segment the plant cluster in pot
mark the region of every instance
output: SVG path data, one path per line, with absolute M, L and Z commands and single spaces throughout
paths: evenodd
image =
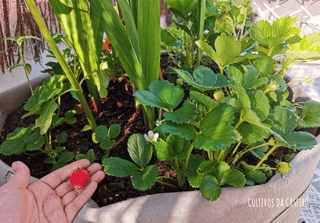
M 183 25 L 176 23 L 173 29 L 181 29 L 184 35 L 180 41 L 168 30 L 161 31 L 161 36 L 165 47 L 181 41 L 183 54 L 176 67 L 170 67 L 166 70 L 171 76 L 170 80 L 158 80 L 158 62 L 160 54 L 160 41 L 148 39 L 157 32 L 160 36 L 160 29 L 153 29 L 151 34 L 142 27 L 148 6 L 140 1 L 131 1 L 131 6 L 125 1 L 119 1 L 126 26 L 126 30 L 108 1 L 90 1 L 92 8 L 105 30 L 125 70 L 137 89 L 134 93 L 137 102 L 143 105 L 145 121 L 151 129 L 148 134 L 132 134 L 128 140 L 128 152 L 133 162 L 117 157 L 103 157 L 102 164 L 106 174 L 121 177 L 131 176 L 132 185 L 139 190 L 148 190 L 157 183 L 183 188 L 187 184 L 197 189 L 193 191 L 151 195 L 132 199 L 98 209 L 88 208 L 81 215 L 79 221 L 110 222 L 254 222 L 258 220 L 264 222 L 297 222 L 320 152 L 316 137 L 309 133 L 298 130 L 302 128 L 314 128 L 320 126 L 320 103 L 313 101 L 303 103 L 287 102 L 289 93 L 283 76 L 292 64 L 310 60 L 320 59 L 320 33 L 310 34 L 300 38 L 300 29 L 293 26 L 296 18 L 285 17 L 278 19 L 272 24 L 262 20 L 253 25 L 247 20 L 252 11 L 248 1 L 243 1 L 240 5 L 224 2 L 186 0 L 178 2 L 171 0 L 166 1 L 171 11 L 184 20 Z M 94 138 L 103 149 L 110 149 L 119 130 L 119 126 L 95 126 L 88 116 Z M 159 161 L 169 161 L 176 178 L 159 176 L 158 165 L 148 165 L 153 154 Z M 24 131 L 39 140 L 50 128 L 43 115 L 35 126 Z M 52 113 L 58 108 L 51 100 L 35 104 L 39 109 L 29 106 L 29 111 L 34 114 L 49 106 L 52 123 L 57 123 Z M 57 76 L 44 83 L 44 87 L 55 89 L 59 94 L 64 88 L 56 84 L 61 77 Z M 159 50 L 148 60 L 145 50 L 151 42 L 157 45 L 153 50 Z M 0 152 L 4 154 L 9 153 L 10 142 L 14 137 L 9 137 L 6 143 L 1 144 Z M 280 151 L 287 151 L 281 160 L 272 160 L 270 155 Z M 147 77 L 139 83 L 138 78 L 142 71 L 151 72 L 155 78 Z M 158 23 L 158 5 L 150 3 L 156 12 L 150 21 Z M 279 68 L 274 56 L 285 55 Z M 197 63 L 193 64 L 194 56 L 193 48 L 198 46 Z M 247 161 L 243 158 L 251 152 L 257 159 Z M 61 121 L 72 122 L 72 114 L 68 113 Z M 39 149 L 39 143 L 29 142 L 28 148 Z M 95 75 L 101 82 L 106 76 L 100 71 Z M 79 89 L 75 82 L 67 75 L 74 89 Z M 99 82 L 100 95 L 106 95 L 101 89 L 106 86 Z M 201 59 L 201 51 L 205 52 L 210 59 Z M 158 119 L 153 123 L 156 108 Z M 111 12 L 116 23 L 109 20 Z M 210 30 L 204 37 L 203 33 L 204 29 Z M 82 93 L 76 90 L 79 100 Z M 135 35 L 128 35 L 128 30 L 132 31 Z M 120 45 L 125 40 L 127 45 Z M 151 41 L 145 43 L 141 39 Z M 27 1 L 30 10 L 31 3 Z

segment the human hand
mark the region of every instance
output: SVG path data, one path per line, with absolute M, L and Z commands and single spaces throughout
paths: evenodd
M 28 185 L 30 178 L 30 170 L 25 164 L 19 161 L 13 163 L 12 166 L 15 172 L 14 176 L 4 185 L 0 189 L 0 222 L 16 223 L 20 222 L 27 223 L 32 222 L 46 223 L 51 222 L 68 223 L 72 221 L 78 212 L 89 199 L 97 188 L 97 184 L 105 177 L 104 171 L 100 171 L 102 167 L 97 162 L 90 165 L 90 161 L 86 159 L 82 159 L 74 162 L 53 172 L 37 181 L 29 185 Z M 90 172 L 90 179 L 87 185 L 80 189 L 74 189 L 67 180 L 74 170 L 83 167 L 87 168 Z

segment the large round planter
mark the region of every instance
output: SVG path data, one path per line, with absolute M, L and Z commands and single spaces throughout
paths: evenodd
M 301 151 L 291 162 L 292 168 L 282 179 L 279 174 L 274 175 L 265 185 L 248 186 L 240 188 L 223 188 L 220 196 L 217 201 L 208 201 L 203 198 L 200 191 L 193 191 L 150 195 L 127 200 L 122 202 L 99 208 L 97 204 L 90 199 L 79 212 L 73 222 L 79 223 L 86 222 L 103 222 L 114 223 L 118 222 L 127 223 L 140 222 L 161 223 L 168 222 L 172 223 L 219 222 L 223 223 L 236 222 L 257 223 L 255 222 L 293 223 L 297 222 L 304 204 L 307 192 L 312 180 L 313 174 L 320 155 L 320 136 L 317 137 L 318 144 L 312 150 Z M 289 86 L 290 95 L 291 102 L 311 100 L 300 86 L 297 84 Z M 14 172 L 12 168 L 5 164 L 0 159 L 0 186 L 3 185 Z M 316 129 L 309 129 L 308 131 L 316 135 Z M 31 177 L 30 184 L 38 179 Z

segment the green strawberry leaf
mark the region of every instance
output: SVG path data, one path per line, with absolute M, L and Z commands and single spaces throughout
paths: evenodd
M 241 134 L 243 143 L 246 144 L 257 143 L 255 142 L 261 141 L 269 137 L 270 136 L 270 132 L 264 127 L 263 126 L 261 127 L 247 123 L 248 122 L 243 122 L 238 126 L 237 131 Z
M 261 127 L 261 121 L 254 111 L 248 108 L 243 108 L 245 109 L 241 109 L 240 113 L 241 119 L 242 120 L 254 125 Z
M 65 143 L 67 140 L 67 136 L 66 132 L 62 132 L 57 139 L 58 143 Z
M 134 134 L 129 137 L 128 142 L 128 150 L 129 154 L 133 161 L 141 167 L 144 168 L 149 162 L 152 156 L 152 144 L 146 140 L 143 134 L 139 133 L 140 134 Z
M 274 110 L 274 112 L 271 118 L 273 125 L 272 129 L 282 137 L 284 137 L 286 136 L 294 130 L 297 124 L 297 117 L 294 112 L 293 112 L 287 108 L 281 106 L 277 106 Z
M 188 169 L 192 171 L 196 171 L 201 163 L 205 161 L 205 158 L 203 156 L 197 155 L 190 155 L 190 156 L 188 164 Z
M 74 156 L 74 153 L 72 152 L 65 152 L 61 153 L 58 157 L 58 163 L 67 163 L 73 160 Z
M 149 86 L 149 91 L 141 90 L 139 90 L 135 91 L 133 95 L 140 101 L 145 104 L 148 105 L 155 107 L 162 108 L 167 110 L 172 111 L 182 102 L 184 95 L 184 91 L 178 86 L 176 86 L 168 81 L 162 80 L 158 81 L 153 81 Z
M 41 135 L 43 135 L 47 132 L 51 125 L 52 121 L 52 117 L 54 114 L 55 110 L 59 107 L 57 103 L 54 102 L 56 101 L 52 101 L 45 103 L 43 106 L 40 117 L 36 119 L 35 123 L 37 127 L 40 127 L 40 131 Z
M 196 136 L 197 132 L 195 128 L 190 124 L 186 123 L 182 124 L 177 124 L 170 121 L 164 121 L 160 126 L 160 130 L 166 132 L 164 133 L 178 134 L 180 137 L 188 139 L 192 139 Z
M 262 171 L 258 170 L 254 170 L 256 171 L 252 171 L 247 174 L 246 175 L 246 179 L 249 180 L 254 181 L 254 182 L 259 184 L 263 184 L 265 183 L 267 179 L 265 175 Z
M 315 137 L 309 133 L 305 132 L 292 132 L 284 138 L 289 143 L 292 148 L 300 150 L 310 149 L 314 147 L 317 143 L 317 141 Z
M 220 196 L 221 192 L 221 188 L 219 185 L 219 183 L 215 177 L 210 175 L 207 175 L 201 183 L 200 188 L 200 190 L 204 198 L 208 200 L 213 200 L 211 201 L 217 200 Z
M 115 141 L 116 140 L 104 140 L 106 141 L 102 141 L 100 144 L 100 147 L 105 150 L 109 149 L 114 145 Z
M 235 110 L 231 106 L 223 105 L 214 109 L 204 117 L 200 124 L 200 133 L 198 133 L 193 143 L 196 148 L 208 150 L 225 150 L 229 146 L 236 141 L 235 136 L 234 128 L 232 124 L 234 120 L 235 116 Z
M 207 96 L 202 93 L 201 93 L 194 91 L 190 91 L 190 98 L 195 101 L 195 102 L 200 103 L 206 106 L 208 112 L 212 110 L 220 104 L 214 100 Z
M 192 104 L 185 103 L 182 107 L 178 109 L 173 112 L 164 112 L 163 115 L 167 120 L 180 124 L 187 123 L 190 121 L 195 121 L 197 113 L 196 110 L 196 106 Z
M 264 93 L 263 91 L 259 90 L 249 94 L 249 96 L 251 104 L 251 108 L 256 114 L 260 119 L 262 121 L 263 121 L 268 118 L 268 117 L 270 113 L 270 108 L 269 101 L 267 97 Z
M 320 126 L 320 103 L 315 101 L 308 101 L 306 102 L 305 102 L 303 107 L 302 116 L 300 120 L 299 121 L 299 125 L 304 128 L 309 128 L 316 127 Z
M 196 174 L 198 173 L 194 171 L 187 171 L 186 174 L 188 181 L 191 187 L 192 186 L 194 188 L 199 188 L 201 184 L 201 183 L 204 179 L 207 176 L 205 175 Z
M 106 126 L 102 125 L 101 125 L 97 127 L 95 131 L 95 135 L 96 139 L 98 142 L 102 142 L 109 139 L 108 130 L 108 128 Z
M 243 109 L 244 108 L 250 108 L 251 106 L 249 96 L 247 94 L 245 89 L 238 83 L 237 82 L 234 86 L 233 90 L 237 95 Z
M 142 172 L 140 171 L 136 171 L 133 173 L 131 178 L 133 186 L 137 189 L 140 190 L 144 190 L 142 191 L 149 189 L 154 185 L 159 174 L 157 165 L 150 165 L 152 166 L 147 166 Z
M 111 157 L 102 160 L 102 166 L 104 166 L 104 172 L 110 175 L 115 176 L 122 177 L 126 177 L 130 175 L 132 175 L 136 172 L 139 171 L 139 168 L 134 164 L 126 160 L 116 157 Z
M 304 62 L 311 60 L 319 60 L 320 58 L 320 47 L 319 43 L 320 39 L 320 34 L 318 33 L 310 33 L 306 35 L 298 42 L 292 44 L 288 44 L 289 49 L 285 51 L 285 56 L 288 64 L 294 64 Z
M 111 139 L 116 138 L 119 134 L 121 131 L 121 127 L 117 124 L 113 124 L 109 127 L 108 132 L 108 138 Z
M 234 169 L 230 169 L 226 171 L 225 171 L 222 176 L 221 183 L 224 184 L 228 184 L 235 187 L 241 187 L 245 185 L 246 181 L 244 176 L 243 173 L 238 170 Z

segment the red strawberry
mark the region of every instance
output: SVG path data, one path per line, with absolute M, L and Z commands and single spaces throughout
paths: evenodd
M 74 188 L 79 189 L 80 189 L 88 183 L 90 176 L 87 170 L 85 169 L 79 169 L 75 171 L 70 175 L 69 182 Z

